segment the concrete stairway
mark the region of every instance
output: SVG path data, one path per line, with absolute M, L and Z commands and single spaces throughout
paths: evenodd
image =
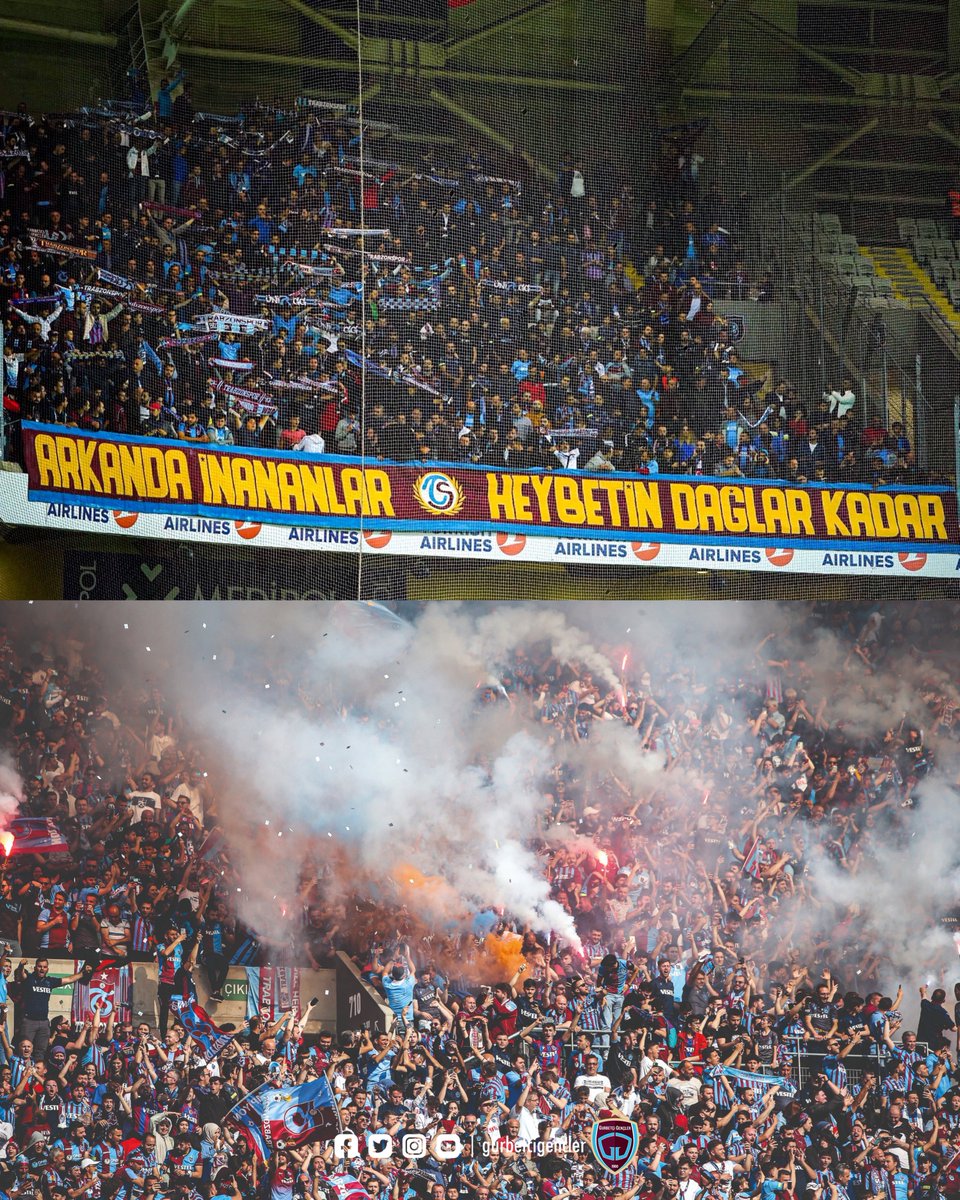
M 937 287 L 929 275 L 905 247 L 861 247 L 861 252 L 872 258 L 877 275 L 890 280 L 896 297 L 908 301 L 912 298 L 922 297 L 935 309 L 949 327 L 960 337 L 960 314 L 952 306 L 946 294 Z

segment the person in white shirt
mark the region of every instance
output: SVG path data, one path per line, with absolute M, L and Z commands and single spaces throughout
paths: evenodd
M 702 1086 L 702 1080 L 695 1072 L 691 1060 L 685 1059 L 680 1064 L 677 1070 L 670 1078 L 667 1088 L 667 1095 L 675 1094 L 682 1108 L 686 1110 L 698 1103 Z
M 689 1161 L 681 1160 L 677 1165 L 677 1174 L 679 1185 L 677 1193 L 677 1200 L 694 1200 L 701 1190 L 701 1186 L 692 1176 L 692 1165 Z
M 10 304 L 10 311 L 20 317 L 29 325 L 35 329 L 39 329 L 39 336 L 41 341 L 45 342 L 49 340 L 51 328 L 63 311 L 63 306 L 59 303 L 45 318 L 37 313 L 28 313 Z
M 574 1082 L 574 1092 L 581 1087 L 589 1090 L 589 1104 L 605 1103 L 613 1087 L 609 1077 L 599 1072 L 599 1059 L 594 1055 L 588 1055 L 585 1061 L 585 1073 L 577 1076 Z
M 643 1098 L 636 1086 L 636 1072 L 631 1069 L 626 1072 L 623 1084 L 612 1092 L 608 1100 L 608 1105 L 626 1119 L 630 1120 L 635 1109 Z
M 553 453 L 561 468 L 567 470 L 577 470 L 580 451 L 580 447 L 571 447 L 570 442 L 566 439 L 562 439 L 558 448 L 554 449 Z
M 188 798 L 190 812 L 199 825 L 203 826 L 204 814 L 202 787 L 202 778 L 199 771 L 181 773 L 181 779 L 170 796 L 170 805 L 175 808 L 181 796 Z
M 135 825 L 141 822 L 143 811 L 149 807 L 158 813 L 161 806 L 161 799 L 159 794 L 155 789 L 153 778 L 149 775 L 142 775 L 139 788 L 137 788 L 132 778 L 128 781 L 131 788 L 127 795 L 131 811 L 131 824 Z
M 325 439 L 318 433 L 308 433 L 292 448 L 296 451 L 304 453 L 321 455 L 325 453 Z
M 539 1135 L 539 1127 L 544 1115 L 540 1111 L 539 1097 L 534 1086 L 534 1076 L 531 1075 L 515 1106 L 509 1114 L 510 1119 L 518 1121 L 518 1127 L 517 1142 L 526 1145 L 537 1140 Z
M 840 388 L 835 388 L 829 392 L 825 392 L 823 398 L 828 402 L 830 413 L 838 418 L 845 416 L 852 410 L 856 403 L 856 396 L 852 389 L 851 381 L 845 377 Z
M 715 1186 L 725 1195 L 729 1196 L 732 1190 L 735 1174 L 744 1172 L 744 1168 L 727 1158 L 724 1143 L 719 1139 L 710 1143 L 708 1150 L 708 1159 L 701 1167 L 701 1175 L 711 1186 Z

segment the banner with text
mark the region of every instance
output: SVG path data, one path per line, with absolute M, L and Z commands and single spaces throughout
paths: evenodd
M 867 487 L 798 487 L 762 482 L 529 472 L 446 465 L 409 465 L 250 449 L 225 449 L 153 439 L 81 434 L 75 430 L 24 422 L 23 431 L 30 500 L 90 501 L 104 508 L 255 521 L 272 524 L 368 530 L 548 534 L 626 541 L 642 537 L 668 543 L 696 541 L 712 545 L 819 547 L 952 552 L 959 544 L 956 495 L 947 487 L 873 490 Z
M 872 550 L 861 543 L 832 543 L 796 549 L 774 539 L 762 545 L 718 544 L 692 535 L 682 540 L 630 540 L 581 535 L 579 531 L 534 535 L 493 529 L 478 533 L 340 528 L 137 511 L 91 500 L 28 499 L 27 475 L 0 471 L 0 518 L 9 525 L 33 526 L 52 531 L 110 535 L 176 545 L 182 542 L 320 556 L 320 563 L 311 566 L 311 580 L 320 571 L 319 592 L 312 583 L 306 591 L 276 564 L 265 570 L 260 558 L 207 561 L 185 573 L 183 557 L 169 568 L 156 558 L 79 550 L 70 554 L 70 579 L 65 578 L 64 599 L 340 599 L 344 573 L 336 564 L 339 555 L 398 556 L 567 565 L 574 563 L 630 569 L 682 569 L 847 576 L 960 579 L 960 547 L 949 546 L 929 551 L 890 547 Z M 121 570 L 119 559 L 130 560 Z

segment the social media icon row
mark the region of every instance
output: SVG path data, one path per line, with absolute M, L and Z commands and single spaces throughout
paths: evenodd
M 425 1158 L 430 1154 L 439 1161 L 453 1161 L 463 1153 L 463 1143 L 456 1133 L 440 1133 L 429 1142 L 424 1134 L 416 1132 L 406 1132 L 400 1139 L 400 1157 L 415 1160 Z M 366 1137 L 366 1153 L 370 1158 L 379 1160 L 388 1159 L 394 1154 L 394 1139 L 387 1133 L 372 1133 Z M 360 1156 L 359 1139 L 352 1133 L 344 1132 L 333 1138 L 334 1154 L 337 1159 L 350 1159 Z

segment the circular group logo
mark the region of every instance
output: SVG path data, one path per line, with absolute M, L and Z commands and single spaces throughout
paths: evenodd
M 906 570 L 912 572 L 922 571 L 926 564 L 927 558 L 926 553 L 920 552 L 913 553 L 907 552 L 899 552 L 897 557 L 901 566 Z
M 497 547 L 504 555 L 512 557 L 521 554 L 526 544 L 526 536 L 521 534 L 498 532 L 495 539 Z
M 638 1125 L 630 1120 L 614 1118 L 604 1118 L 594 1124 L 591 1134 L 591 1144 L 595 1158 L 608 1173 L 616 1174 L 631 1167 L 636 1158 L 641 1146 Z
M 237 520 L 233 522 L 235 530 L 240 537 L 245 540 L 250 540 L 256 538 L 260 533 L 263 525 L 259 523 Z
M 392 538 L 392 532 L 388 531 L 369 530 L 363 530 L 362 535 L 363 539 L 367 546 L 373 549 L 383 549 L 388 545 Z
M 633 554 L 641 561 L 649 562 L 653 561 L 659 556 L 661 549 L 661 544 L 657 543 L 637 542 L 632 542 L 631 547 Z
M 130 512 L 119 510 L 113 510 L 112 515 L 114 522 L 120 527 L 126 529 L 132 528 L 135 524 L 139 515 L 137 512 Z
M 454 515 L 462 509 L 465 501 L 465 495 L 461 486 L 455 478 L 443 471 L 430 471 L 419 476 L 414 486 L 415 497 L 423 509 L 437 515 Z
M 791 562 L 794 556 L 794 551 L 790 548 L 767 548 L 764 552 L 768 562 L 773 566 L 777 568 L 782 568 L 788 566 Z

